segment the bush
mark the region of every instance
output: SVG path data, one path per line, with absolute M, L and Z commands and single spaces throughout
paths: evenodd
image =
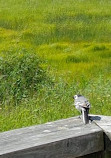
M 0 97 L 1 103 L 4 102 L 8 104 L 11 102 L 11 103 L 18 104 L 18 101 L 19 103 L 21 99 L 26 98 L 35 94 L 40 87 L 41 84 L 46 81 L 47 77 L 46 72 L 40 65 L 41 62 L 37 55 L 33 52 L 27 52 L 27 50 L 23 50 L 20 50 L 15 53 L 12 51 L 6 53 L 5 51 L 3 56 L 3 53 L 2 56 L 0 59 Z

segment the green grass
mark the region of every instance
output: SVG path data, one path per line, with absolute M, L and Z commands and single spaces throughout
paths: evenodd
M 111 46 L 111 4 L 110 0 L 67 0 L 41 0 L 26 0 L 8 0 L 5 2 L 2 0 L 0 2 L 0 75 L 0 131 L 4 131 L 8 130 L 32 125 L 74 116 L 79 114 L 75 108 L 74 109 L 72 96 L 75 94 L 80 93 L 86 96 L 90 101 L 92 106 L 91 113 L 97 114 L 110 115 L 111 103 Z

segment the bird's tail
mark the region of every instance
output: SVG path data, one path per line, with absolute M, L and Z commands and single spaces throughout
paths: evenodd
M 84 124 L 88 124 L 89 123 L 89 119 L 88 112 L 89 114 L 89 109 L 82 108 L 82 114 L 83 122 Z

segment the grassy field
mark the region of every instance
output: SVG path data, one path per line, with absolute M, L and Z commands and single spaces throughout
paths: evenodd
M 0 0 L 0 131 L 4 131 L 27 126 L 44 123 L 46 122 L 78 115 L 78 113 L 74 107 L 72 98 L 74 94 L 81 94 L 87 97 L 90 101 L 92 106 L 90 113 L 107 115 L 111 115 L 111 39 L 111 0 L 30 0 L 7 0 L 6 2 Z

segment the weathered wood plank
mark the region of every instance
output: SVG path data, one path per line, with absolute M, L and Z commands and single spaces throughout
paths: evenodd
M 111 116 L 107 116 L 99 115 L 100 116 L 95 115 L 91 115 L 92 120 L 94 120 L 94 121 L 104 132 L 105 133 L 104 138 L 105 148 L 107 151 L 111 151 Z M 110 156 L 111 158 L 111 155 Z
M 103 132 L 98 126 L 93 123 L 92 124 L 84 125 L 80 119 L 76 117 L 72 118 L 71 118 L 48 123 L 41 125 L 24 128 L 10 131 L 6 132 L 0 133 L 0 158 L 72 158 L 81 156 L 100 151 L 104 149 L 103 136 Z

